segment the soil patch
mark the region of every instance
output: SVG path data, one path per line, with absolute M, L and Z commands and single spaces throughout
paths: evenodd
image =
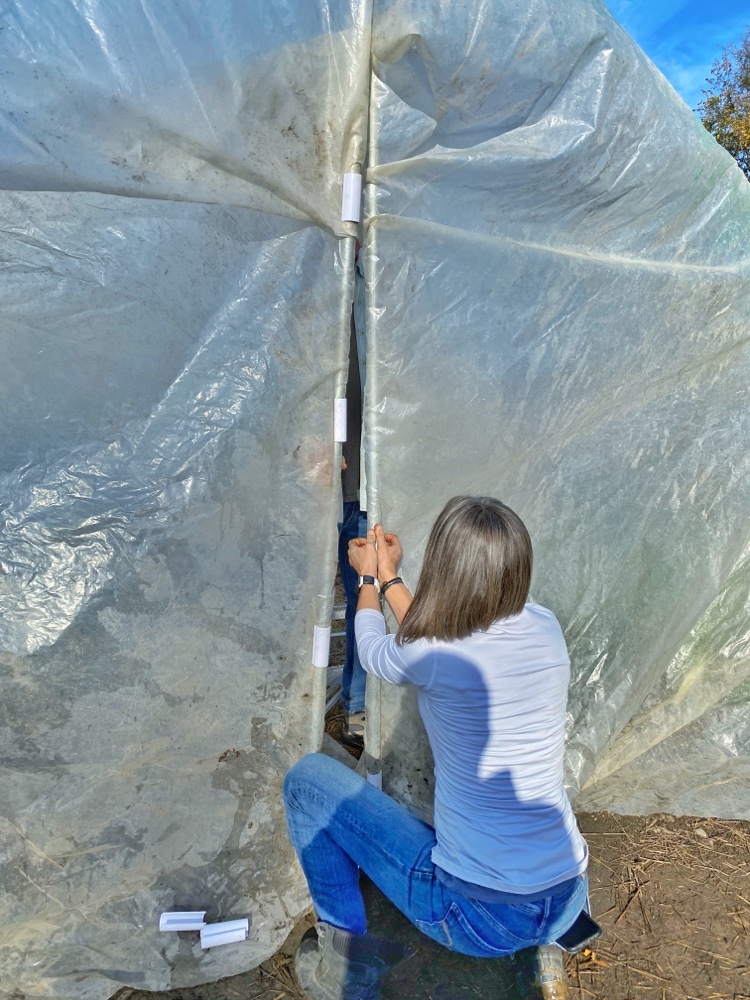
M 592 912 L 605 931 L 594 953 L 572 961 L 570 970 L 575 1000 L 591 997 L 613 1000 L 742 1000 L 750 999 L 750 822 L 651 815 L 647 817 L 624 817 L 606 813 L 579 815 L 579 823 L 589 845 L 591 857 L 590 874 Z

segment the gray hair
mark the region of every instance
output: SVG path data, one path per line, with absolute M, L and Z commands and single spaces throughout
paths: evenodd
M 412 604 L 403 619 L 396 636 L 397 644 L 409 643 L 421 638 L 450 640 L 463 638 L 478 630 L 486 630 L 494 621 L 520 613 L 529 594 L 533 558 L 531 540 L 525 526 L 516 512 L 492 497 L 457 496 L 448 501 L 433 525 L 427 544 L 420 576 Z

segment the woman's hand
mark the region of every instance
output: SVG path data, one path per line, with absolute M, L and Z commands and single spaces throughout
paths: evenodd
M 378 576 L 378 554 L 376 548 L 376 534 L 374 530 L 369 529 L 366 538 L 354 538 L 349 542 L 348 551 L 349 563 L 359 576 Z
M 377 546 L 377 573 L 379 582 L 383 584 L 397 576 L 397 570 L 404 551 L 396 534 L 386 534 L 379 523 L 375 528 L 375 538 Z

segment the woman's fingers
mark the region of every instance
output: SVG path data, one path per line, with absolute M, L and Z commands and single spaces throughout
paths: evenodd
M 397 535 L 383 532 L 381 527 L 382 536 L 382 540 L 386 547 L 390 557 L 394 562 L 397 565 L 401 558 L 403 553 L 402 547 Z
M 402 555 L 402 549 L 397 536 L 385 533 L 381 524 L 376 524 L 374 530 L 377 543 L 377 552 L 378 572 L 381 578 L 392 578 L 396 573 L 397 567 Z

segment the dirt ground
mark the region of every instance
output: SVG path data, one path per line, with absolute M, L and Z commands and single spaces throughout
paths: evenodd
M 606 813 L 580 815 L 578 819 L 591 851 L 591 899 L 593 914 L 605 931 L 594 954 L 571 962 L 572 995 L 577 1000 L 592 997 L 613 1000 L 745 1000 L 750 997 L 750 823 L 657 815 L 646 817 L 624 817 Z
M 572 1000 L 750 1000 L 750 822 L 664 816 L 634 817 L 597 813 L 578 815 L 580 825 L 590 847 L 590 877 L 592 912 L 605 931 L 595 950 L 568 960 Z M 455 955 L 422 937 L 369 883 L 365 890 L 372 931 L 410 943 L 417 952 L 390 974 L 383 990 L 383 1000 L 516 1000 L 538 996 L 528 985 L 528 954 L 521 953 L 516 960 L 478 960 Z M 295 981 L 291 959 L 299 939 L 313 921 L 310 914 L 299 923 L 281 950 L 256 970 L 209 985 L 157 994 L 125 989 L 117 993 L 116 1000 L 305 1000 Z M 340 730 L 341 718 L 333 713 L 326 728 L 334 737 Z

